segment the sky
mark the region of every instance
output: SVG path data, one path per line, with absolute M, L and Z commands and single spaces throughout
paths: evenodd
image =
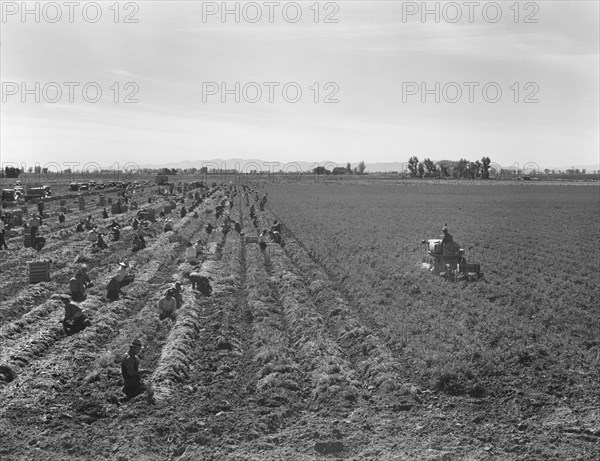
M 0 77 L 3 85 L 0 112 L 0 155 L 2 164 L 83 165 L 92 162 L 104 168 L 131 163 L 142 165 L 221 158 L 259 159 L 268 161 L 405 162 L 413 155 L 434 160 L 489 157 L 500 166 L 534 164 L 549 166 L 598 164 L 600 148 L 599 1 L 580 1 L 483 2 L 473 8 L 464 2 L 427 2 L 424 9 L 421 2 L 383 1 L 220 2 L 176 1 L 111 2 L 50 3 L 2 2 L 0 41 Z

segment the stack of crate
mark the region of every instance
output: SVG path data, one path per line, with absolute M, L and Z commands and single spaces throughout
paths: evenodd
M 29 262 L 29 283 L 37 283 L 43 281 L 50 281 L 50 261 L 40 261 L 38 262 Z

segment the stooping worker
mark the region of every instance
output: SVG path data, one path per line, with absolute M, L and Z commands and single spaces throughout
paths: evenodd
M 77 304 L 72 303 L 71 298 L 69 295 L 64 294 L 59 297 L 64 304 L 65 312 L 64 318 L 62 322 L 64 330 L 67 335 L 73 335 L 85 329 L 86 327 L 91 326 L 91 322 L 87 319 L 85 315 Z
M 141 380 L 140 373 L 145 371 L 143 370 L 139 370 L 139 359 L 137 356 L 143 348 L 141 341 L 138 339 L 134 339 L 130 345 L 128 353 L 125 354 L 121 362 L 121 370 L 124 383 L 122 390 L 129 399 L 141 393 L 145 390 L 145 386 Z
M 121 290 L 121 286 L 115 275 L 109 281 L 106 287 L 107 291 L 107 295 L 106 295 L 108 300 L 114 301 L 119 299 L 119 295 L 124 293 Z
M 105 207 L 102 212 L 102 218 L 104 219 L 108 219 L 109 217 L 108 213 Z
M 66 218 L 64 213 L 62 212 L 58 215 L 59 223 L 61 224 L 65 222 Z
M 192 285 L 192 289 L 200 291 L 204 296 L 210 296 L 212 292 L 212 288 L 210 285 L 209 279 L 205 276 L 198 272 L 192 272 L 188 274 L 184 274 L 190 281 Z
M 174 321 L 176 318 L 177 302 L 173 295 L 174 290 L 172 288 L 165 291 L 163 298 L 160 299 L 157 306 L 159 313 L 159 320 L 163 320 L 169 318 Z
M 8 249 L 6 242 L 5 235 L 5 228 L 6 226 L 5 221 L 6 217 L 2 216 L 1 218 L 0 216 L 0 249 Z
M 93 286 L 93 283 L 88 273 L 87 265 L 83 264 L 77 272 L 74 277 L 70 279 L 70 290 L 72 299 L 77 301 L 85 299 L 85 292 L 87 288 Z

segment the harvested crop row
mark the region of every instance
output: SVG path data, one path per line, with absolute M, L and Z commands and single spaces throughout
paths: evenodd
M 273 295 L 264 264 L 263 255 L 256 244 L 249 244 L 246 250 L 246 260 L 247 266 L 246 281 L 248 314 L 252 319 L 254 335 L 254 361 L 260 366 L 259 377 L 257 384 L 257 391 L 273 389 L 286 389 L 290 391 L 299 391 L 301 387 L 301 379 L 299 367 L 295 359 L 295 355 L 290 347 L 286 332 L 286 327 L 283 321 L 282 309 Z
M 35 325 L 37 321 L 45 317 L 55 309 L 54 305 L 56 304 L 52 299 L 45 302 L 26 313 L 18 320 L 5 325 L 0 332 L 0 340 L 5 340 L 13 338 L 15 334 L 23 332 L 30 326 Z M 153 245 L 139 252 L 132 260 L 132 264 L 135 265 L 150 259 L 156 249 L 161 247 L 169 242 L 169 237 L 162 233 Z M 59 273 L 58 280 L 55 275 L 53 282 L 48 282 L 46 285 L 53 287 L 55 291 L 64 291 L 58 287 L 65 285 L 73 272 L 72 268 L 67 267 Z M 98 263 L 93 260 L 89 261 L 91 265 L 97 265 L 106 264 L 106 259 L 113 259 L 116 257 L 112 251 L 107 253 L 98 253 Z M 100 279 L 96 281 L 96 289 L 91 292 L 96 291 L 99 286 L 105 286 L 110 276 L 109 274 L 106 279 Z M 188 225 L 190 217 L 178 223 L 175 227 L 176 230 Z M 92 308 L 85 301 L 80 304 L 84 308 Z M 27 290 L 37 290 L 34 285 Z M 126 245 L 120 241 L 114 243 Z
M 282 306 L 285 321 L 289 328 L 294 349 L 304 369 L 308 371 L 313 386 L 313 409 L 331 407 L 331 402 L 336 402 L 338 410 L 359 397 L 361 385 L 351 365 L 344 357 L 339 345 L 328 338 L 324 321 L 318 313 L 300 276 L 295 273 L 295 269 L 278 245 L 270 244 L 265 254 L 267 258 L 266 263 L 271 266 Z
M 384 343 L 353 315 L 350 307 L 340 292 L 334 288 L 333 284 L 323 269 L 318 266 L 291 236 L 286 235 L 285 253 L 301 272 L 310 297 L 325 321 L 326 331 L 333 337 L 334 341 L 342 346 L 345 356 L 349 357 L 355 369 L 359 371 L 361 380 L 370 388 L 384 394 L 394 393 L 403 395 L 416 392 L 417 388 L 409 383 L 403 384 L 400 366 Z M 264 211 L 261 215 L 261 222 L 270 222 L 273 218 L 273 214 Z M 388 397 L 383 401 L 389 401 Z
M 212 251 L 205 255 L 206 258 L 198 272 L 212 280 L 213 289 L 212 300 L 204 298 L 199 292 L 193 291 L 186 293 L 185 300 L 186 308 L 181 310 L 164 347 L 151 380 L 154 386 L 154 395 L 157 400 L 165 399 L 169 396 L 175 383 L 180 383 L 189 377 L 192 356 L 201 327 L 205 323 L 207 304 L 212 304 L 229 291 L 227 287 L 235 285 L 235 280 L 222 273 L 221 265 L 217 259 L 223 251 L 227 252 L 231 240 L 240 240 L 230 234 L 228 237 L 223 236 L 218 246 L 212 246 Z
M 26 338 L 5 350 L 10 364 L 25 364 L 41 354 L 59 339 L 64 336 L 62 329 L 51 325 L 59 323 L 59 316 L 55 315 L 44 321 L 35 334 L 36 339 L 32 341 Z M 176 253 L 179 243 L 169 243 L 170 236 L 162 233 L 152 246 L 141 251 L 136 255 L 135 262 L 144 266 L 137 275 L 135 285 L 131 291 L 135 292 L 142 285 L 150 283 L 152 279 L 156 277 L 162 264 L 168 264 Z M 115 326 L 127 311 L 119 302 L 103 305 L 101 299 L 91 296 L 80 305 L 94 312 L 93 317 L 99 317 L 98 328 L 106 327 L 109 329 Z M 182 234 L 188 233 L 194 224 L 198 224 L 194 218 L 185 217 L 173 229 Z M 52 302 L 49 301 L 36 310 L 35 314 L 30 316 L 34 319 L 25 325 L 30 325 L 36 320 L 52 311 Z M 149 289 L 145 288 L 139 295 L 143 298 L 147 296 Z M 24 327 L 19 327 L 18 331 L 22 331 Z M 18 327 L 7 329 L 11 331 Z M 113 325 L 107 327 L 107 323 Z M 86 335 L 91 334 L 87 330 Z M 36 322 L 37 327 L 40 322 Z
M 22 262 L 27 260 L 46 259 L 51 255 L 53 260 L 51 282 L 45 282 L 57 287 L 66 284 L 71 276 L 70 265 L 73 259 L 89 262 L 93 265 L 95 261 L 99 266 L 112 256 L 116 258 L 129 253 L 133 236 L 127 229 L 123 228 L 121 238 L 118 242 L 109 242 L 110 250 L 93 254 L 89 251 L 91 243 L 85 239 L 87 234 L 71 233 L 68 242 L 62 239 L 52 243 L 43 249 L 41 254 L 31 249 L 22 249 L 18 252 L 11 255 L 11 260 L 3 264 L 3 272 L 8 272 L 20 270 L 22 275 L 17 283 L 13 283 L 3 291 L 3 298 L 7 300 L 0 304 L 0 318 L 8 320 L 19 315 L 19 311 L 12 308 L 12 299 L 27 295 L 28 290 L 35 289 L 28 284 L 26 265 Z M 135 210 L 131 215 L 121 214 L 114 220 L 123 225 L 135 214 Z M 57 255 L 58 251 L 62 252 Z

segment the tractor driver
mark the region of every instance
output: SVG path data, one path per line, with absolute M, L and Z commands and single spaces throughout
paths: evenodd
M 442 240 L 441 244 L 443 248 L 445 244 L 453 242 L 453 238 L 451 234 L 448 232 L 448 228 L 446 223 L 443 227 L 442 232 L 443 230 L 443 235 L 441 236 Z

